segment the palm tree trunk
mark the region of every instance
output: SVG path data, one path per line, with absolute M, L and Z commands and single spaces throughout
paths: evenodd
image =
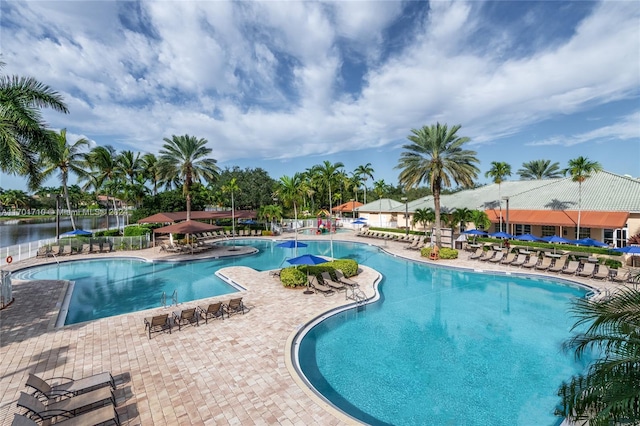
M 64 196 L 65 196 L 66 204 L 68 209 L 72 227 L 73 230 L 76 230 L 75 222 L 73 216 L 73 214 L 71 208 L 68 190 L 67 183 L 67 174 L 63 173 L 62 179 Z
M 114 211 L 114 215 L 116 219 L 116 223 L 117 229 L 119 232 L 120 226 L 120 219 L 117 210 L 116 201 L 116 197 L 114 196 L 112 200 L 113 202 Z
M 436 242 L 436 246 L 441 247 L 441 230 L 440 207 L 440 188 L 437 183 L 434 187 L 433 192 L 435 212 L 435 224 Z
M 297 207 L 295 201 L 293 202 L 294 210 L 294 216 L 295 228 L 293 229 L 294 233 L 294 238 L 295 242 L 294 253 L 296 258 L 297 256 Z
M 581 211 L 581 186 L 582 182 L 579 182 L 579 195 L 578 210 L 577 229 L 576 239 L 580 239 L 580 231 Z
M 186 198 L 186 212 L 187 212 L 186 216 L 186 220 L 190 220 L 191 210 L 191 197 L 190 193 L 187 193 Z
M 499 225 L 500 227 L 499 232 L 502 232 L 503 217 L 502 216 L 502 205 L 501 188 L 501 184 L 498 184 L 499 186 Z

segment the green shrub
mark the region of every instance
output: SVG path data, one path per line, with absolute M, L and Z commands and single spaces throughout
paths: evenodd
M 458 250 L 444 247 L 439 250 L 439 255 L 440 259 L 457 259 L 458 257 Z M 422 249 L 421 250 L 421 256 L 424 257 L 429 257 L 432 250 L 432 248 L 430 247 L 426 247 Z
M 94 233 L 94 236 L 98 237 L 103 236 L 119 236 L 119 230 L 117 229 L 109 229 L 111 230 L 99 231 Z
M 617 269 L 622 266 L 622 262 L 612 259 L 604 259 L 604 265 L 612 269 Z
M 301 286 L 305 285 L 307 281 L 307 277 L 305 273 L 301 270 L 295 267 L 289 267 L 287 268 L 283 268 L 280 273 L 280 279 L 284 287 L 294 287 Z
M 144 225 L 131 225 L 133 226 L 129 226 L 125 227 L 124 232 L 124 236 L 140 236 L 150 234 L 151 230 L 148 226 Z

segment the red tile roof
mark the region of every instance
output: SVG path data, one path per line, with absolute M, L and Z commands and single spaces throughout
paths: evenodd
M 509 209 L 509 222 L 515 224 L 543 225 L 552 226 L 575 227 L 577 226 L 578 211 L 554 210 L 517 210 Z M 593 228 L 622 228 L 626 223 L 629 216 L 628 212 L 581 211 L 580 227 Z M 499 209 L 492 209 L 485 211 L 493 223 L 499 223 Z M 506 221 L 506 211 L 504 208 L 502 212 L 503 222 Z

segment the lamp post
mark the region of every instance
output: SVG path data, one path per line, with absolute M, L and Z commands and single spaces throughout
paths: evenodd
M 509 197 L 507 196 L 501 198 L 506 201 L 506 232 L 508 233 L 512 233 L 510 232 L 509 221 Z
M 409 231 L 408 222 L 408 198 L 406 197 L 402 197 L 401 199 L 405 204 L 405 235 L 408 235 Z

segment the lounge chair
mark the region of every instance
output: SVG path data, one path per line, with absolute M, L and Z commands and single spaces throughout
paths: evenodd
M 322 272 L 321 274 L 323 282 L 326 285 L 337 291 L 344 290 L 346 291 L 346 286 L 342 283 L 334 281 L 328 272 Z
M 516 253 L 512 252 L 509 252 L 506 257 L 502 257 L 504 258 L 499 262 L 502 264 L 508 264 L 512 263 L 515 259 L 516 257 Z
M 616 271 L 615 275 L 611 275 L 611 280 L 617 282 L 621 283 L 625 283 L 629 281 L 630 275 L 630 270 L 623 268 L 618 268 Z
M 420 250 L 426 246 L 426 242 L 427 241 L 423 240 L 419 242 L 418 245 L 410 249 L 415 250 Z
M 602 279 L 600 280 L 608 279 L 610 276 L 610 270 L 607 265 L 602 264 L 598 265 L 598 269 L 596 273 L 593 274 L 592 278 L 597 279 Z
M 542 271 L 546 270 L 550 267 L 553 260 L 553 258 L 549 257 L 543 257 L 542 260 L 539 265 L 536 265 L 535 268 L 537 270 L 542 270 Z
M 243 315 L 245 310 L 242 298 L 236 298 L 232 299 L 224 305 L 223 304 L 223 308 L 227 314 L 228 318 L 229 318 L 232 313 L 236 313 L 241 312 Z
M 327 296 L 334 294 L 334 290 L 327 286 L 319 283 L 316 277 L 314 276 L 310 276 L 309 279 L 309 283 L 316 293 L 320 292 Z
M 406 249 L 414 249 L 420 244 L 421 240 L 421 238 L 417 238 L 413 240 L 413 242 L 408 246 L 404 248 Z
M 342 283 L 348 286 L 355 287 L 360 285 L 356 282 L 346 277 L 343 272 L 339 269 L 335 269 L 335 272 L 337 280 Z
M 590 263 L 584 263 L 582 270 L 576 272 L 576 275 L 583 277 L 589 277 L 589 278 L 594 274 L 595 270 L 595 266 L 596 264 L 588 262 Z
M 568 258 L 567 254 L 560 257 L 560 258 L 556 260 L 553 266 L 549 267 L 548 271 L 551 272 L 559 272 L 563 270 L 565 265 Z
M 91 247 L 90 244 L 83 244 L 80 253 L 83 254 L 89 254 L 91 250 L 90 251 Z
M 48 256 L 49 251 L 49 247 L 47 246 L 41 246 L 40 248 L 39 246 L 36 256 L 37 258 L 46 257 Z
M 34 395 L 42 397 L 51 400 L 63 396 L 67 397 L 89 392 L 104 387 L 110 387 L 115 390 L 115 380 L 109 372 L 105 372 L 75 380 L 63 377 L 52 378 L 57 380 L 64 379 L 62 383 L 51 385 L 46 381 L 30 372 L 25 386 L 34 389 Z
M 212 303 L 207 306 L 200 306 L 198 309 L 201 316 L 205 318 L 205 322 L 207 325 L 209 317 L 210 318 L 214 319 L 219 318 L 224 319 L 224 311 L 222 302 L 215 302 L 217 303 Z
M 479 247 L 476 251 L 476 252 L 471 255 L 470 255 L 469 259 L 479 259 L 484 253 L 484 251 L 482 247 Z
M 537 255 L 531 255 L 528 261 L 522 265 L 522 267 L 531 269 L 535 267 L 538 264 L 539 258 Z
M 160 332 L 168 329 L 171 335 L 171 323 L 169 319 L 169 314 L 163 314 L 157 316 L 149 317 L 144 319 L 145 331 L 148 329 L 148 335 L 150 340 L 151 336 L 151 332 Z
M 478 260 L 483 261 L 487 261 L 491 259 L 497 253 L 493 250 L 491 249 L 484 253 L 484 255 L 479 258 L 478 259 Z
M 527 255 L 525 254 L 519 254 L 516 259 L 512 263 L 511 261 L 510 265 L 515 266 L 519 266 L 519 267 L 525 264 L 527 257 Z
M 45 421 L 58 417 L 58 416 L 71 417 L 88 410 L 92 408 L 96 408 L 108 405 L 115 406 L 115 399 L 112 388 L 105 387 L 96 390 L 67 398 L 49 402 L 46 404 L 34 396 L 22 391 L 16 405 L 26 410 L 30 417 Z
M 576 273 L 580 263 L 577 261 L 570 261 L 568 265 L 563 269 L 560 272 L 564 274 L 574 274 Z
M 183 324 L 187 325 L 189 324 L 197 326 L 199 325 L 198 315 L 195 308 L 187 308 L 189 309 L 184 309 L 180 311 L 173 312 L 173 322 L 177 324 L 180 331 Z
M 56 245 L 57 246 L 52 246 L 51 249 L 48 254 L 50 256 L 58 256 L 60 253 L 60 246 Z
M 489 261 L 493 263 L 497 263 L 501 262 L 504 257 L 504 252 L 500 251 L 498 252 L 497 252 L 493 258 L 489 259 Z
M 65 245 L 63 246 L 62 247 L 62 251 L 61 249 L 60 255 L 69 256 L 72 254 L 72 246 L 70 245 Z
M 120 425 L 120 419 L 113 405 L 109 405 L 89 411 L 64 420 L 55 421 L 55 425 L 68 426 L 78 426 L 110 424 Z M 38 426 L 40 425 L 30 418 L 20 414 L 14 414 L 12 426 Z

